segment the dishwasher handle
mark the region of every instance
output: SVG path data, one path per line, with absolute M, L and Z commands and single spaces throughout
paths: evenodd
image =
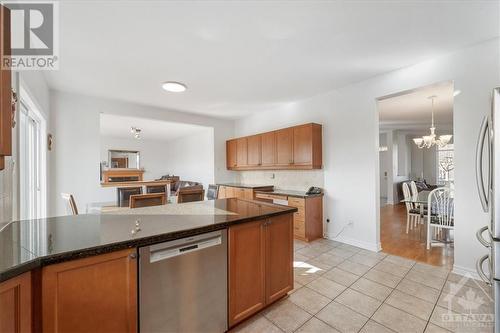
M 190 253 L 222 244 L 222 236 L 220 232 L 215 235 L 208 235 L 209 237 L 200 238 L 187 243 L 179 244 L 168 246 L 169 242 L 161 245 L 168 245 L 160 247 L 159 249 L 157 245 L 151 246 L 149 248 L 150 255 L 149 262 L 152 263 L 172 258 Z

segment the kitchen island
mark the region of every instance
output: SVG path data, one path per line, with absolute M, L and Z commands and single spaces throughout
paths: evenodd
M 14 222 L 4 226 L 0 234 L 0 325 L 2 329 L 27 332 L 106 331 L 134 332 L 138 330 L 139 309 L 138 304 L 138 248 L 221 230 L 227 230 L 227 297 L 228 311 L 227 320 L 229 328 L 252 315 L 288 293 L 293 287 L 293 244 L 292 214 L 298 209 L 289 207 L 233 198 L 196 203 L 212 208 L 203 214 L 191 215 L 187 212 L 174 215 L 156 214 L 96 215 L 80 215 Z

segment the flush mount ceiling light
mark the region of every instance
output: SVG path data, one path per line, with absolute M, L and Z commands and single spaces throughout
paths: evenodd
M 168 81 L 163 83 L 162 84 L 162 88 L 167 91 L 170 92 L 182 92 L 186 91 L 187 87 L 185 84 L 178 82 L 172 81 Z
M 136 139 L 140 139 L 141 137 L 141 129 L 136 127 L 131 127 L 131 133 L 133 134 Z
M 434 146 L 443 147 L 447 145 L 450 141 L 452 139 L 452 135 L 442 135 L 436 138 L 434 122 L 434 101 L 436 96 L 427 97 L 432 100 L 431 113 L 431 120 L 430 135 L 424 136 L 420 138 L 414 138 L 413 140 L 419 149 L 425 148 L 430 148 Z

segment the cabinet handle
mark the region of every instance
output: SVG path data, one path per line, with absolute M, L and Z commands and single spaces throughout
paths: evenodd
M 131 253 L 129 256 L 130 259 L 136 259 L 137 257 L 137 253 Z

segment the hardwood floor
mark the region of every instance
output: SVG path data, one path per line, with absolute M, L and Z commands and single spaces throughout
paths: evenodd
M 406 234 L 406 210 L 404 205 L 399 205 L 385 205 L 380 208 L 380 217 L 381 223 L 380 234 L 382 249 L 383 252 L 438 266 L 443 266 L 451 269 L 453 265 L 454 255 L 453 244 L 449 244 L 440 246 L 433 246 L 430 250 L 426 250 L 423 224 Z

